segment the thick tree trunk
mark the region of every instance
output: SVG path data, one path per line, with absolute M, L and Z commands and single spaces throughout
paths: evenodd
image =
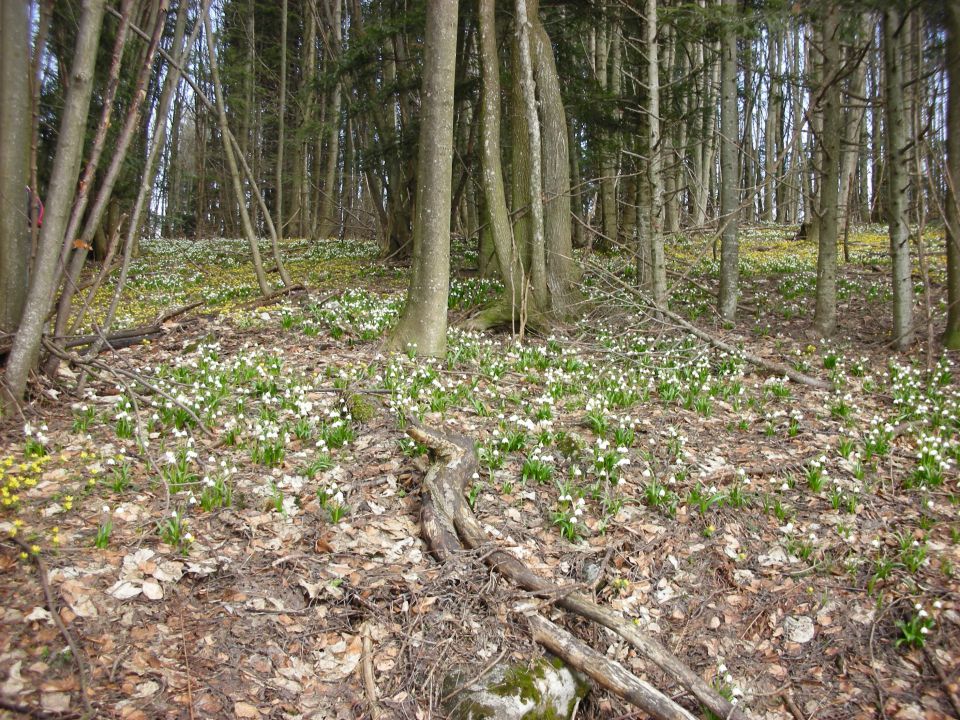
M 902 15 L 896 7 L 891 6 L 885 10 L 883 18 L 883 40 L 884 66 L 887 92 L 885 100 L 886 134 L 888 165 L 888 205 L 887 209 L 892 267 L 893 317 L 893 344 L 901 350 L 911 344 L 914 338 L 913 319 L 913 292 L 908 209 L 910 184 L 906 158 L 908 141 L 905 119 L 902 58 L 905 50 L 901 32 Z
M 574 262 L 571 232 L 570 174 L 567 121 L 551 42 L 538 15 L 531 14 L 531 45 L 534 76 L 539 97 L 543 126 L 542 159 L 546 278 L 548 297 L 547 305 L 539 308 L 555 317 L 566 315 L 571 302 L 572 284 L 576 277 L 576 267 Z
M 86 0 L 82 6 L 69 86 L 58 136 L 57 149 L 48 190 L 45 217 L 40 236 L 36 261 L 21 321 L 8 360 L 3 393 L 4 406 L 15 405 L 23 399 L 29 374 L 37 365 L 45 320 L 53 294 L 57 263 L 72 205 L 79 173 L 91 96 L 98 44 L 103 18 L 105 0 Z
M 822 73 L 822 81 L 829 84 L 823 94 L 822 147 L 821 153 L 823 173 L 819 185 L 819 214 L 820 220 L 817 267 L 817 288 L 814 324 L 818 333 L 825 337 L 830 337 L 835 333 L 837 324 L 837 299 L 836 295 L 840 157 L 842 126 L 841 97 L 838 73 L 840 67 L 839 8 L 831 7 L 825 10 L 822 41 L 824 59 Z
M 31 3 L 26 0 L 4 0 L 0 5 L 0 96 L 3 100 L 0 104 L 0 333 L 14 333 L 19 325 L 28 288 L 28 264 L 30 257 L 30 217 L 27 209 L 34 202 L 27 190 L 31 127 L 31 111 L 29 49 Z
M 394 350 L 415 346 L 418 355 L 442 357 L 446 350 L 447 309 L 449 285 L 451 184 L 452 174 L 454 85 L 455 78 L 458 0 L 427 0 L 421 119 L 413 241 L 413 261 L 406 305 L 399 323 L 389 341 Z
M 727 18 L 722 32 L 721 49 L 721 117 L 720 144 L 721 162 L 720 214 L 721 232 L 720 286 L 719 292 L 718 310 L 722 319 L 728 323 L 735 320 L 738 299 L 739 269 L 738 235 L 739 185 L 737 149 L 738 129 L 737 85 L 737 37 L 733 19 L 737 6 L 737 0 L 723 0 L 723 8 L 731 17 Z

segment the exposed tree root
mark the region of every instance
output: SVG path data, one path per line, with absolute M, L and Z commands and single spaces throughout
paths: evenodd
M 438 557 L 446 557 L 460 548 L 461 544 L 471 549 L 483 548 L 486 563 L 524 589 L 548 598 L 557 606 L 599 623 L 618 634 L 698 699 L 707 708 L 720 717 L 735 720 L 747 720 L 746 714 L 719 694 L 689 667 L 615 611 L 599 605 L 582 593 L 560 586 L 535 574 L 521 561 L 505 550 L 489 548 L 489 540 L 465 500 L 464 489 L 479 466 L 472 441 L 464 437 L 448 435 L 411 424 L 407 429 L 408 436 L 432 449 L 435 459 L 424 481 L 424 506 L 429 508 L 423 525 L 425 537 Z M 649 697 L 649 706 L 638 706 L 657 718 L 686 717 L 673 714 L 656 714 L 652 708 L 671 706 L 658 704 L 664 702 L 676 704 L 655 690 L 657 697 Z M 592 658 L 589 649 L 584 649 L 581 642 L 570 635 L 571 642 L 581 643 L 577 646 L 578 655 L 571 652 L 567 660 L 575 667 L 590 674 L 589 669 L 578 664 L 576 658 Z M 606 685 L 630 702 L 636 704 L 630 695 L 623 695 L 613 685 Z M 639 692 L 643 689 L 635 677 L 636 684 L 630 686 L 630 692 Z M 563 638 L 554 638 L 558 648 L 563 643 Z M 622 672 L 631 677 L 629 672 L 621 668 Z

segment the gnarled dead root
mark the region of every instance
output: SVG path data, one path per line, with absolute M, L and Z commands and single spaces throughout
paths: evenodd
M 473 442 L 467 438 L 447 434 L 410 424 L 406 433 L 413 439 L 431 449 L 434 460 L 424 481 L 422 521 L 424 535 L 437 557 L 446 557 L 465 546 L 470 549 L 484 548 L 484 562 L 524 589 L 548 598 L 557 606 L 594 621 L 617 633 L 719 717 L 735 720 L 747 720 L 747 715 L 713 689 L 693 670 L 615 611 L 599 605 L 584 594 L 569 590 L 535 574 L 508 551 L 489 547 L 489 540 L 465 500 L 464 490 L 478 466 Z M 557 654 L 572 666 L 595 678 L 606 674 L 607 681 L 601 684 L 656 718 L 689 718 L 689 713 L 671 700 L 618 665 L 599 665 L 596 660 L 601 656 L 568 633 L 554 633 L 547 620 L 530 620 L 535 640 Z

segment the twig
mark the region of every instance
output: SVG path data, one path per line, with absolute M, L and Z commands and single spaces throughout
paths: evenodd
M 445 704 L 469 687 L 477 683 L 481 680 L 504 658 L 509 649 L 505 648 L 477 674 L 459 685 L 453 690 L 441 698 L 441 704 Z
M 65 720 L 80 717 L 77 713 L 73 712 L 60 713 L 58 712 L 45 711 L 41 709 L 19 704 L 0 698 L 0 709 L 26 716 L 40 720 Z
M 941 684 L 942 690 L 947 697 L 954 711 L 956 717 L 960 719 L 960 702 L 951 689 L 949 680 L 936 658 L 933 652 L 925 645 L 922 650 L 928 662 L 934 670 Z
M 376 688 L 373 664 L 373 652 L 371 632 L 369 622 L 364 622 L 362 629 L 362 673 L 365 691 L 367 696 L 370 709 L 370 715 L 372 720 L 379 720 L 382 714 L 378 701 L 377 686 Z
M 785 707 L 796 720 L 807 720 L 806 717 L 789 694 L 783 693 L 780 697 Z
M 192 680 L 187 649 L 187 642 L 186 638 L 182 607 L 181 606 L 179 614 L 181 635 L 186 678 L 188 707 L 189 715 L 191 720 L 195 720 L 195 716 L 193 706 L 194 704 L 192 692 Z
M 34 553 L 30 545 L 16 537 L 7 537 L 6 540 L 13 543 L 26 553 L 36 566 L 38 571 L 38 576 L 52 620 L 68 644 L 78 670 L 78 676 L 81 700 L 87 717 L 93 718 L 95 714 L 88 697 L 88 690 L 89 686 L 87 666 L 79 645 L 61 618 L 58 607 L 49 584 L 46 565 L 39 553 Z

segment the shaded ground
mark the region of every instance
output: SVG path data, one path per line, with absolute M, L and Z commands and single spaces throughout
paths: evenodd
M 703 289 L 679 291 L 673 307 L 744 349 L 834 381 L 828 393 L 773 378 L 651 321 L 597 268 L 585 278 L 590 297 L 583 320 L 519 347 L 508 337 L 451 331 L 449 356 L 441 363 L 380 354 L 378 341 L 397 315 L 403 273 L 374 263 L 366 246 L 296 245 L 295 274 L 312 285 L 312 295 L 261 308 L 241 306 L 253 293 L 236 248 L 169 243 L 140 262 L 124 322 L 140 322 L 199 295 L 224 310 L 169 327 L 161 340 L 102 356 L 131 375 L 92 378 L 83 397 L 45 383 L 26 424 L 6 427 L 0 457 L 0 531 L 36 546 L 64 620 L 82 648 L 98 717 L 350 718 L 366 716 L 370 702 L 360 678 L 364 634 L 369 635 L 378 696 L 388 718 L 442 717 L 443 676 L 457 663 L 481 668 L 497 657 L 528 658 L 539 653 L 508 609 L 520 596 L 469 554 L 440 567 L 418 537 L 419 484 L 428 462 L 396 420 L 402 414 L 476 438 L 483 467 L 469 498 L 491 537 L 558 582 L 584 584 L 688 661 L 701 675 L 763 717 L 950 717 L 959 668 L 956 566 L 960 563 L 957 391 L 951 363 L 935 348 L 897 357 L 884 349 L 887 287 L 876 234 L 860 234 L 856 263 L 844 269 L 841 337 L 825 345 L 808 336 L 813 304 L 809 246 L 783 241 L 784 232 L 763 228 L 745 240 L 745 302 L 754 313 L 731 331 L 716 327 Z M 80 676 L 60 631 L 48 621 L 39 572 L 7 541 L 1 554 L 0 699 L 63 714 L 80 711 Z M 678 690 L 612 636 L 572 619 L 569 628 L 672 694 Z M 497 290 L 479 279 L 455 283 L 452 315 L 463 317 Z M 580 707 L 579 718 L 611 718 L 631 709 L 598 690 Z M 714 286 L 709 262 L 690 275 L 700 286 Z M 629 262 L 602 257 L 601 266 L 621 273 Z M 934 265 L 930 306 L 942 304 Z M 689 271 L 681 252 L 673 269 Z M 328 289 L 356 287 L 330 298 Z

